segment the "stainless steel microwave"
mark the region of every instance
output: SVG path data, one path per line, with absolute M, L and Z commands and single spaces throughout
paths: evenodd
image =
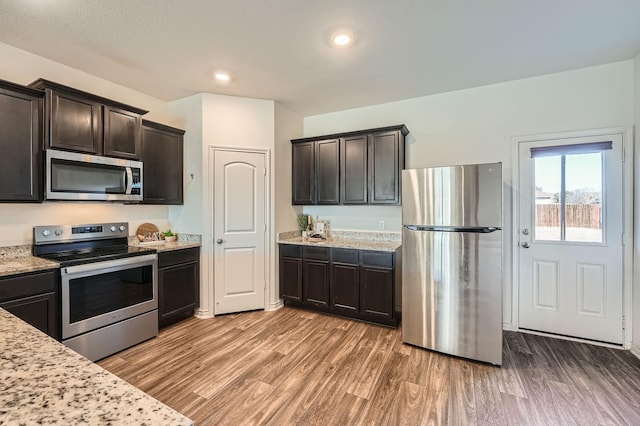
M 68 200 L 95 201 L 99 200 L 112 201 L 141 201 L 143 184 L 143 162 L 137 161 L 60 151 L 48 149 L 46 153 L 46 189 L 45 199 L 50 200 Z

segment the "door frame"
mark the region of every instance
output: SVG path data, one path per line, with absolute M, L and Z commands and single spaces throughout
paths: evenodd
M 521 144 L 530 142 L 571 138 L 601 136 L 618 134 L 622 136 L 623 164 L 623 184 L 622 193 L 623 215 L 623 242 L 623 349 L 630 349 L 633 332 L 632 328 L 633 276 L 633 252 L 634 240 L 633 217 L 634 208 L 633 187 L 633 170 L 634 162 L 633 139 L 633 127 L 619 127 L 573 131 L 512 137 L 512 218 L 512 299 L 511 303 L 512 317 L 511 329 L 531 333 L 527 330 L 519 330 L 519 284 L 520 244 L 519 217 L 521 196 L 519 192 L 520 181 L 519 176 L 520 169 L 519 154 Z M 619 348 L 619 346 L 582 339 L 554 335 L 554 337 L 599 345 Z M 534 334 L 547 334 L 535 332 Z
M 271 150 L 259 148 L 243 148 L 214 145 L 209 145 L 207 160 L 207 183 L 208 189 L 205 189 L 204 206 L 206 220 L 205 229 L 207 237 L 202 240 L 208 243 L 208 254 L 205 267 L 207 271 L 207 289 L 202 296 L 206 296 L 211 316 L 215 316 L 215 251 L 214 244 L 215 222 L 215 210 L 212 206 L 214 201 L 215 175 L 215 152 L 220 151 L 248 153 L 264 154 L 266 171 L 265 178 L 265 200 L 264 204 L 266 229 L 265 236 L 265 253 L 264 272 L 265 276 L 264 311 L 269 310 L 269 296 L 273 283 L 271 274 L 272 270 L 273 256 L 272 244 L 273 238 L 271 186 Z

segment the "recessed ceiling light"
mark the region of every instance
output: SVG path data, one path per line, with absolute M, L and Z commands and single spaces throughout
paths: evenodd
M 349 35 L 345 34 L 338 34 L 334 36 L 333 40 L 334 44 L 338 45 L 339 46 L 344 46 L 350 43 L 351 42 L 351 38 Z
M 332 41 L 334 45 L 341 47 L 349 46 L 353 41 L 353 36 L 348 32 L 344 31 L 340 31 L 335 33 L 332 35 Z
M 214 73 L 214 77 L 217 81 L 224 82 L 228 82 L 232 79 L 231 78 L 229 74 L 225 72 L 220 71 Z

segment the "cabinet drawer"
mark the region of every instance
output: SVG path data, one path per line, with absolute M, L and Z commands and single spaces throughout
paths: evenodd
M 172 265 L 192 262 L 199 261 L 199 247 L 191 248 L 165 252 L 158 253 L 158 265 L 160 268 Z
M 55 284 L 56 280 L 54 271 L 50 271 L 43 273 L 39 273 L 0 279 L 0 302 L 22 297 L 55 291 Z
M 323 260 L 328 261 L 329 257 L 329 249 L 325 247 L 319 247 L 305 246 L 303 249 L 303 258 L 308 259 Z
M 302 246 L 296 245 L 284 244 L 280 244 L 280 255 L 285 257 L 302 258 Z
M 372 266 L 376 266 L 388 268 L 393 268 L 393 253 L 389 252 L 365 251 L 360 251 L 360 260 L 362 265 Z
M 350 249 L 332 248 L 331 251 L 331 258 L 332 262 L 353 264 L 358 265 L 359 254 L 359 250 Z

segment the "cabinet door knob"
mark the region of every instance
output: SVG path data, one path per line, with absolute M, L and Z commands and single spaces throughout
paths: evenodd
M 221 239 L 217 239 L 216 242 L 218 244 L 222 244 L 223 242 L 223 240 Z

